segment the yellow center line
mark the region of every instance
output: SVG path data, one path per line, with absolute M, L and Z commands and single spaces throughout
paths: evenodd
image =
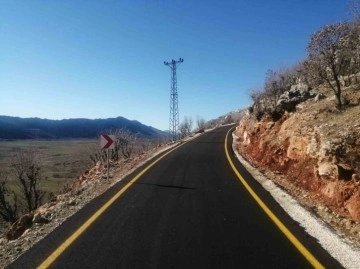
M 47 268 L 67 249 L 88 227 L 108 209 L 124 192 L 128 189 L 142 176 L 152 167 L 156 164 L 161 160 L 176 150 L 180 147 L 192 140 L 196 138 L 196 137 L 188 141 L 177 146 L 157 159 L 145 168 L 130 181 L 120 190 L 108 201 L 96 212 L 67 239 L 47 258 L 36 268 L 42 269 Z
M 227 142 L 229 134 L 232 129 L 230 129 L 226 135 L 224 147 L 225 147 L 225 152 L 229 163 L 239 180 L 257 203 L 270 218 L 275 224 L 298 250 L 309 262 L 315 268 L 325 268 L 307 249 L 290 231 L 267 206 L 255 192 L 245 180 L 238 171 L 235 166 L 230 157 L 227 147 Z

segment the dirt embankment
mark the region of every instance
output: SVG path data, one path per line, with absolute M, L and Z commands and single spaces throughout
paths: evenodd
M 319 101 L 309 100 L 297 106 L 296 112 L 284 114 L 281 119 L 275 122 L 268 117 L 263 117 L 259 122 L 250 113 L 242 119 L 236 131 L 238 137 L 237 146 L 239 153 L 271 178 L 279 185 L 296 197 L 303 203 L 320 215 L 329 223 L 335 226 L 354 239 L 360 242 L 360 100 L 360 90 L 348 89 L 344 93 L 345 98 L 351 102 L 344 110 L 337 110 L 331 92 L 325 93 L 329 97 Z

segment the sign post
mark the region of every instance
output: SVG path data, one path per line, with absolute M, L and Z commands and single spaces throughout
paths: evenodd
M 107 148 L 107 182 L 109 182 L 109 169 L 110 171 L 109 164 L 109 148 Z
M 116 139 L 114 135 L 107 135 L 105 134 L 100 136 L 100 145 L 101 149 L 106 149 L 107 151 L 107 181 L 109 181 L 109 169 L 110 171 L 109 164 L 109 149 L 114 149 L 115 147 L 115 141 Z

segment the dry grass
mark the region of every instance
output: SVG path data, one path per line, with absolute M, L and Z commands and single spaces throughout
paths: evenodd
M 322 133 L 330 140 L 336 139 L 342 137 L 344 133 L 348 133 L 350 131 L 360 130 L 360 89 L 357 87 L 349 87 L 343 90 L 343 97 L 350 102 L 343 110 L 337 110 L 335 99 L 333 92 L 329 89 L 322 89 L 322 92 L 325 94 L 326 98 L 317 102 L 315 102 L 311 99 L 299 105 L 297 111 L 301 115 L 306 115 L 307 121 L 298 122 L 303 128 L 312 127 L 320 128 Z
M 41 170 L 41 188 L 47 192 L 58 192 L 71 180 L 75 178 L 92 165 L 89 155 L 98 149 L 98 140 L 85 140 L 38 140 L 40 141 L 30 140 L 0 141 L 0 170 L 8 170 L 9 178 L 11 179 L 11 173 L 9 173 L 9 167 L 13 156 L 18 152 L 25 150 L 31 150 L 36 152 L 39 158 Z

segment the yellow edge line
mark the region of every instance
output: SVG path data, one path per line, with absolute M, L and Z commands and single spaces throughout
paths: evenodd
M 48 268 L 67 248 L 87 229 L 98 217 L 104 213 L 106 209 L 110 207 L 124 192 L 128 189 L 143 175 L 152 167 L 156 164 L 161 160 L 180 147 L 192 140 L 196 138 L 196 137 L 183 143 L 177 146 L 157 159 L 145 168 L 130 181 L 119 191 L 107 202 L 93 215 L 80 227 L 68 238 L 45 260 L 36 268 L 40 268 L 38 269 Z
M 225 140 L 225 150 L 228 161 L 233 170 L 237 176 L 239 180 L 244 186 L 253 198 L 264 211 L 289 240 L 309 262 L 315 268 L 325 268 L 306 248 L 286 227 L 276 216 L 266 205 L 261 199 L 243 178 L 236 168 L 231 159 L 227 147 L 227 142 L 229 133 L 233 129 L 230 129 L 227 134 Z

